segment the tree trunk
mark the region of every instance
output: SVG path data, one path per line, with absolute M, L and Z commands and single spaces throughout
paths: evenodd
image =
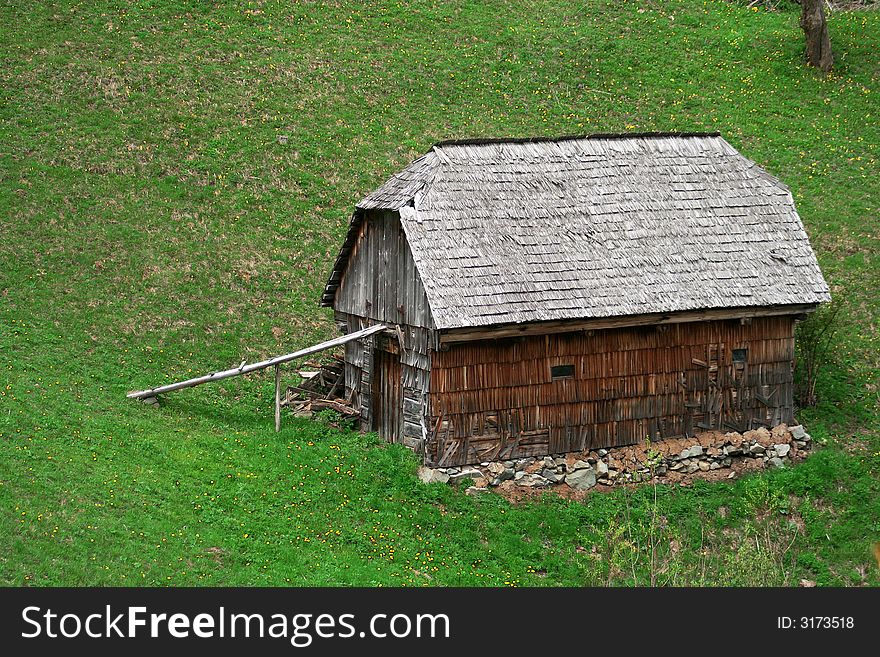
M 808 64 L 819 69 L 825 73 L 829 72 L 833 64 L 833 58 L 827 25 L 823 7 L 824 0 L 801 0 L 802 10 L 800 25 L 806 35 L 806 59 Z

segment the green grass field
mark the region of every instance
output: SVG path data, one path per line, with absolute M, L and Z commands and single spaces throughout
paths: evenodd
M 880 12 L 834 12 L 829 21 L 837 67 L 826 79 L 804 66 L 796 5 L 772 12 L 727 2 L 243 2 L 237 4 L 186 2 L 3 3 L 0 9 L 0 81 L 0 585 L 581 585 L 598 584 L 797 585 L 802 578 L 824 585 L 879 585 L 870 545 L 880 539 L 880 269 L 878 265 Z M 280 435 L 273 432 L 271 372 L 173 393 L 158 410 L 126 399 L 126 392 L 295 350 L 334 335 L 333 318 L 316 304 L 355 202 L 437 140 L 458 137 L 551 135 L 625 131 L 714 130 L 790 186 L 842 315 L 831 362 L 819 384 L 820 404 L 798 416 L 825 446 L 801 465 L 729 483 L 594 494 L 582 505 L 553 497 L 514 507 L 495 494 L 472 498 L 449 486 L 418 484 L 412 453 L 317 421 L 285 419 Z

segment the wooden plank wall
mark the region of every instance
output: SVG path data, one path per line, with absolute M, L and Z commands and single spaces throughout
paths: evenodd
M 422 453 L 427 432 L 425 418 L 431 365 L 430 352 L 437 344 L 427 298 L 397 214 L 393 212 L 367 212 L 335 299 L 336 318 L 350 332 L 381 322 L 399 325 L 401 334 L 375 336 L 361 344 L 357 340 L 346 345 L 346 393 L 361 412 L 361 426 L 363 430 L 379 432 L 386 439 L 395 439 Z M 403 417 L 400 431 L 386 430 L 373 414 L 373 362 L 376 349 L 395 354 L 400 359 L 401 387 L 400 412 Z M 403 338 L 402 350 L 399 337 Z
M 614 329 L 455 344 L 431 355 L 429 428 L 437 427 L 426 444 L 426 460 L 433 465 L 454 465 L 494 459 L 559 453 L 638 443 L 648 437 L 655 440 L 688 434 L 704 429 L 741 430 L 792 420 L 793 316 L 755 318 L 749 323 L 731 320 Z M 574 377 L 552 381 L 551 366 L 574 365 Z M 747 349 L 744 362 L 734 362 L 733 350 Z
M 379 433 L 384 436 L 390 442 L 402 442 L 401 430 L 402 426 L 402 382 L 401 363 L 398 350 L 375 349 L 373 353 L 374 357 L 373 388 L 375 395 L 373 399 L 373 409 L 374 425 Z
M 433 329 L 433 322 L 425 292 L 397 212 L 367 211 L 336 295 L 334 309 L 346 314 L 394 324 Z

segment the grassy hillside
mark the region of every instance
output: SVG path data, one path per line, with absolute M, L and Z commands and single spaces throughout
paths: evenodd
M 878 99 L 880 13 L 833 13 L 829 25 L 837 61 L 835 73 L 823 79 L 801 65 L 802 38 L 795 11 L 766 12 L 727 2 L 551 2 L 252 2 L 4 3 L 0 10 L 0 209 L 0 585 L 78 585 L 561 585 L 656 583 L 731 584 L 879 584 L 869 545 L 880 538 L 880 415 Z M 549 135 L 592 132 L 713 129 L 790 186 L 842 315 L 832 363 L 819 385 L 820 405 L 799 416 L 827 446 L 799 467 L 721 485 L 639 491 L 592 495 L 586 505 L 553 499 L 513 507 L 492 494 L 476 500 L 446 486 L 418 486 L 412 454 L 318 422 L 285 419 L 281 434 L 273 433 L 270 375 L 239 378 L 170 395 L 159 410 L 126 400 L 124 392 L 300 348 L 334 334 L 331 316 L 316 303 L 355 201 L 440 138 Z

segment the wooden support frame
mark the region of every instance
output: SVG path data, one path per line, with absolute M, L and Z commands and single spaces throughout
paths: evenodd
M 184 381 L 140 391 L 134 391 L 127 394 L 127 398 L 143 399 L 174 391 L 253 372 L 273 366 L 278 365 L 344 344 L 352 340 L 362 338 L 390 328 L 384 324 L 378 324 L 362 330 L 321 343 L 293 353 L 275 357 L 270 359 L 249 365 L 242 363 L 239 367 L 220 372 L 216 372 Z
M 127 394 L 128 398 L 140 399 L 146 402 L 155 403 L 159 394 L 170 392 L 249 373 L 270 367 L 274 367 L 274 378 L 275 394 L 274 399 L 275 421 L 275 430 L 279 433 L 281 422 L 280 365 L 312 354 L 345 344 L 350 341 L 370 336 L 390 328 L 384 324 L 377 324 L 367 328 L 312 346 L 302 350 L 249 365 L 244 362 L 236 368 L 220 372 L 216 372 L 184 381 L 140 391 L 132 391 Z

